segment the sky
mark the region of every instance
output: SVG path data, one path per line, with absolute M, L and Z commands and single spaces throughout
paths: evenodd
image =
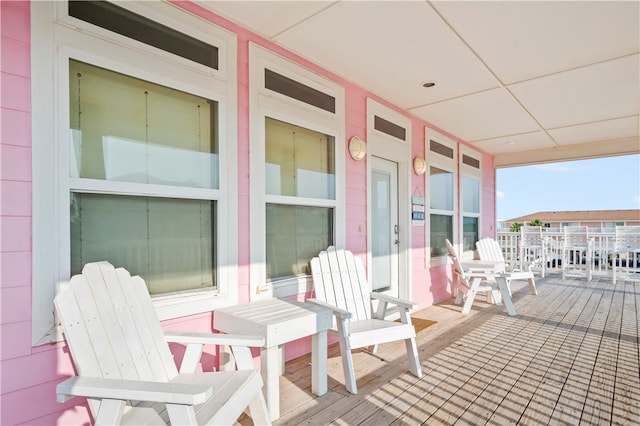
M 497 219 L 501 221 L 539 212 L 551 211 L 600 210 L 640 209 L 640 155 L 622 156 L 506 168 L 500 168 L 496 170 Z

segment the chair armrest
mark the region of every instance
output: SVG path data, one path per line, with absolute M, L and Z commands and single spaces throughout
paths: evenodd
M 418 305 L 417 303 L 407 300 L 375 292 L 371 292 L 370 296 L 372 300 L 373 299 L 381 300 L 381 301 L 393 304 L 403 308 L 410 309 L 415 309 Z
M 352 318 L 352 313 L 340 308 L 322 301 L 315 299 L 307 299 L 306 302 L 312 303 L 325 308 L 332 310 L 334 315 L 341 320 L 346 320 Z
M 507 264 L 508 264 L 508 268 L 507 272 L 513 272 L 518 268 L 522 271 L 531 272 L 531 265 L 529 262 L 523 261 L 508 261 Z
M 212 386 L 197 384 L 188 384 L 116 379 L 80 377 L 72 377 L 56 385 L 57 402 L 65 402 L 68 396 L 80 396 L 89 398 L 144 401 L 186 405 L 196 405 L 206 402 L 213 394 Z
M 165 339 L 167 342 L 182 343 L 188 343 L 217 345 L 236 346 L 261 347 L 264 345 L 264 338 L 260 336 L 227 334 L 221 333 L 208 333 L 186 332 L 165 332 Z
M 465 277 L 470 278 L 474 278 L 478 277 L 483 278 L 508 278 L 512 275 L 509 273 L 491 273 L 479 271 L 473 271 L 469 272 L 465 272 Z
M 260 347 L 264 346 L 264 338 L 260 336 L 227 334 L 221 333 L 174 332 L 166 332 L 165 337 L 166 342 L 182 343 L 186 343 L 187 345 L 182 363 L 180 367 L 180 373 L 191 373 L 195 372 L 201 357 L 204 345 L 206 344 L 230 347 L 236 366 L 239 370 L 254 369 L 253 358 L 249 347 Z

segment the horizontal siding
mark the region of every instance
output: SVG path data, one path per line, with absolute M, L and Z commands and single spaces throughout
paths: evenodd
M 27 356 L 31 354 L 31 320 L 6 323 L 1 324 L 0 343 L 0 370 L 3 376 L 2 387 L 2 392 L 8 384 L 4 379 L 4 361 L 18 357 Z M 31 312 L 30 305 L 28 311 Z
M 74 374 L 74 370 L 71 358 L 65 346 L 61 344 L 56 344 L 34 353 L 27 357 L 21 357 L 3 361 L 3 382 L 3 392 L 15 392 L 25 389 L 35 387 L 44 382 L 59 381 Z
M 21 252 L 1 252 L 2 259 L 0 271 L 0 288 L 5 288 L 19 286 L 31 286 L 31 254 L 28 250 Z

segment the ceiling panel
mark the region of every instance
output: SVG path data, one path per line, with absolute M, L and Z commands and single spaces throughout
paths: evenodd
M 546 128 L 553 128 L 634 115 L 638 115 L 638 102 L 640 71 L 640 55 L 636 55 L 593 65 L 513 85 L 508 87 L 522 103 L 527 110 Z
M 411 110 L 414 114 L 443 129 L 455 128 L 457 136 L 469 142 L 478 140 L 523 133 L 539 130 L 539 126 L 535 122 L 505 89 L 494 89 Z
M 454 29 L 487 64 L 504 84 L 512 83 L 639 52 L 640 39 L 638 21 L 640 14 L 639 2 L 634 1 L 435 1 L 434 6 Z
M 473 145 L 481 149 L 495 154 L 516 153 L 523 151 L 528 151 L 554 148 L 558 145 L 543 131 L 539 131 L 529 133 L 490 139 L 474 142 Z
M 569 145 L 602 141 L 606 141 L 637 136 L 638 132 L 639 121 L 637 115 L 632 117 L 610 120 L 550 130 L 549 133 L 559 145 Z
M 332 1 L 214 1 L 199 0 L 198 3 L 222 16 L 243 26 L 264 37 L 269 39 L 338 2 Z

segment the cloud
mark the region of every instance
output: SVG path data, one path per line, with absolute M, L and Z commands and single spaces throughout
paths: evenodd
M 496 197 L 499 198 L 505 198 L 505 194 L 501 191 L 496 191 Z

